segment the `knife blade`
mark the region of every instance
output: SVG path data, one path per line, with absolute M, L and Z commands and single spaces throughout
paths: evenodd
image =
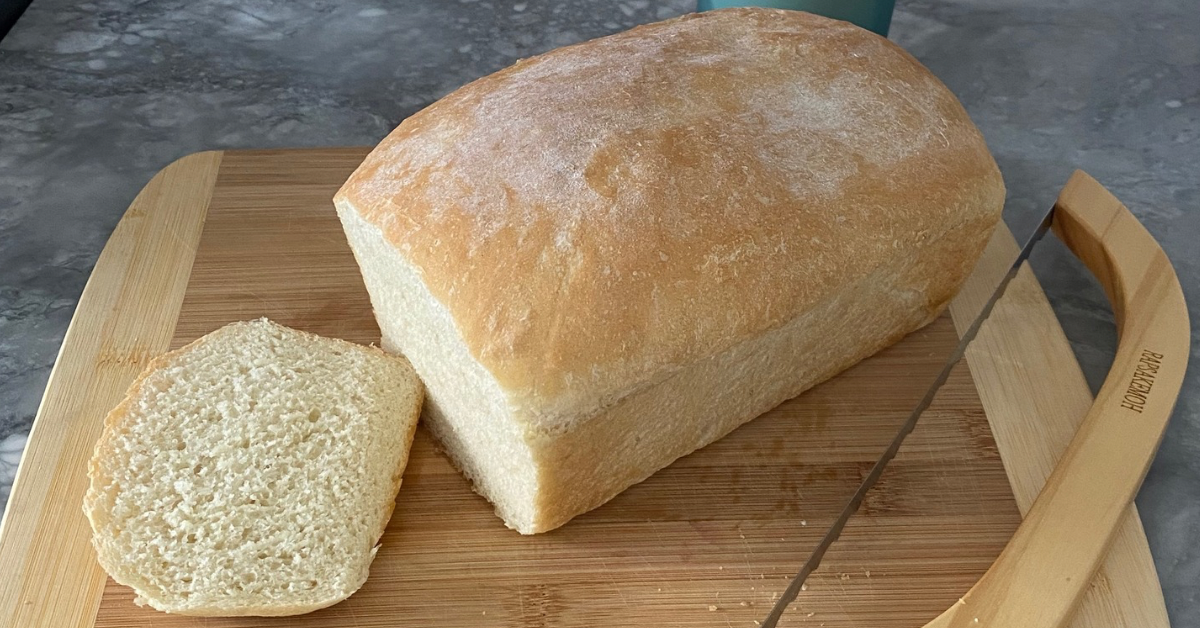
M 1037 244 L 1049 230 L 1053 222 L 1054 212 L 1053 206 L 1043 217 L 979 313 L 966 330 L 941 370 L 901 427 L 887 448 L 858 487 L 812 553 L 777 601 L 767 617 L 761 624 L 761 628 L 774 628 L 788 607 L 797 597 L 809 575 L 818 568 L 827 550 L 836 542 L 849 520 L 858 509 L 869 491 L 877 482 L 890 462 L 897 454 L 907 436 L 912 432 L 921 416 L 930 405 L 956 365 L 960 360 L 1012 280 L 1029 257 Z

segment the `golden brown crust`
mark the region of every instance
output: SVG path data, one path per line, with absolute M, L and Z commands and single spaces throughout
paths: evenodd
M 405 121 L 366 160 L 339 192 L 338 201 L 351 205 L 420 271 L 431 294 L 448 308 L 469 350 L 509 395 L 519 420 L 532 421 L 539 431 L 560 431 L 669 376 L 672 372 L 782 326 L 895 259 L 897 248 L 914 253 L 963 224 L 994 225 L 1003 203 L 1003 182 L 982 138 L 952 94 L 912 57 L 886 40 L 847 24 L 797 12 L 739 8 L 688 16 L 550 52 L 469 84 Z M 926 289 L 939 300 L 958 286 L 958 277 L 915 277 L 911 289 Z
M 878 269 L 786 326 L 750 340 L 712 358 L 679 369 L 672 376 L 630 396 L 568 430 L 531 439 L 530 446 L 537 461 L 538 479 L 535 521 L 525 534 L 549 531 L 598 506 L 679 458 L 720 438 L 737 427 L 903 338 L 906 334 L 934 320 L 943 311 L 961 279 L 969 273 L 990 236 L 993 223 L 983 220 L 959 226 L 919 256 L 898 257 L 894 266 Z M 934 277 L 939 278 L 934 288 L 923 285 Z

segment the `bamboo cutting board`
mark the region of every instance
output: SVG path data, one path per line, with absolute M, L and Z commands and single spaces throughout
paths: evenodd
M 360 626 L 751 626 L 760 621 L 920 396 L 1016 251 L 1010 233 L 1000 228 L 975 273 L 944 317 L 876 356 L 667 468 L 602 507 L 549 534 L 525 537 L 508 530 L 419 430 L 394 515 L 365 587 L 348 601 L 304 617 L 204 619 L 169 616 L 133 605 L 131 591 L 105 578 L 88 544 L 89 530 L 80 510 L 87 460 L 105 414 L 148 360 L 233 320 L 264 316 L 300 329 L 365 343 L 379 341 L 368 299 L 330 203 L 331 195 L 365 155 L 365 148 L 197 153 L 172 164 L 147 185 L 117 227 L 82 296 L 42 402 L 0 533 L 0 626 Z M 1069 346 L 1031 272 L 1019 275 L 928 412 L 781 624 L 796 626 L 920 626 L 959 599 L 998 554 L 1039 490 L 1092 400 Z M 1169 624 L 1137 513 L 1130 513 L 1074 624 L 1080 628 L 1163 627 Z

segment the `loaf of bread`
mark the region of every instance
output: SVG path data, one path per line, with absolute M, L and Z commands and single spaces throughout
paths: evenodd
M 393 508 L 422 402 L 422 386 L 406 360 L 371 348 L 291 330 L 263 320 L 228 325 L 183 348 L 156 359 L 131 387 L 125 400 L 110 413 L 91 462 L 84 511 L 90 521 L 99 562 L 116 581 L 134 588 L 140 604 L 183 615 L 288 615 L 311 611 L 343 600 L 362 586 Z
M 954 96 L 916 60 L 885 39 L 843 22 L 786 10 L 732 9 L 682 17 L 550 52 L 468 84 L 403 122 L 366 159 L 334 198 L 383 333 L 383 348 L 407 355 L 428 388 L 427 426 L 507 524 L 524 534 L 550 530 L 610 499 L 624 489 L 935 319 L 971 269 L 1001 214 L 1003 182 L 982 138 Z

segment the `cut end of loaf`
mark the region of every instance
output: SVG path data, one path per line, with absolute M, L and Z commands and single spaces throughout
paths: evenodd
M 393 508 L 423 398 L 422 386 L 407 361 L 375 349 L 295 331 L 264 320 L 231 324 L 184 348 L 156 359 L 132 386 L 125 401 L 111 412 L 91 463 L 91 483 L 84 502 L 99 560 L 114 579 L 135 589 L 140 601 L 162 611 L 194 615 L 289 615 L 328 606 L 348 597 L 364 583 L 380 536 Z
M 538 473 L 527 438 L 525 423 L 519 422 L 507 397 L 487 370 L 470 354 L 450 313 L 425 287 L 417 270 L 389 245 L 380 229 L 364 220 L 354 206 L 343 199 L 336 199 L 338 214 L 362 272 L 381 329 L 383 349 L 405 354 L 428 387 L 425 407 L 425 425 L 461 472 L 471 481 L 474 489 L 493 503 L 507 526 L 527 535 L 545 530 L 537 524 Z

